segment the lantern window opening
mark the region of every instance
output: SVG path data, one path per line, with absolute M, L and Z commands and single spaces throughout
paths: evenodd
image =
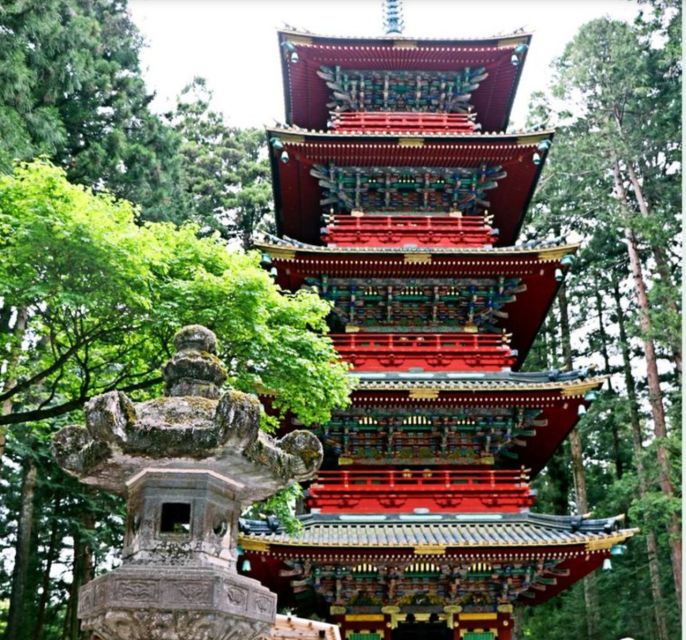
M 186 503 L 170 502 L 161 504 L 160 532 L 162 534 L 189 535 L 191 528 L 191 503 Z

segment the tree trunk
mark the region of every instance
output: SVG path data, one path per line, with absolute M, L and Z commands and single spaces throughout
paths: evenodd
M 41 594 L 36 614 L 36 621 L 32 637 L 34 640 L 38 640 L 42 637 L 45 618 L 45 612 L 49 599 L 51 583 L 51 579 L 50 575 L 54 560 L 56 559 L 56 553 L 59 524 L 59 511 L 61 504 L 61 498 L 59 495 L 54 499 L 53 506 L 53 513 L 48 546 L 46 554 L 45 566 L 43 572 L 41 590 Z
M 81 583 L 82 566 L 83 562 L 82 539 L 80 531 L 76 528 L 73 533 L 73 551 L 72 582 L 69 591 L 69 600 L 65 620 L 63 640 L 79 640 L 79 623 L 77 615 L 78 603 L 78 594 Z
M 628 245 L 632 273 L 635 283 L 639 305 L 639 317 L 645 351 L 649 398 L 653 420 L 660 487 L 665 496 L 675 499 L 675 494 L 670 475 L 671 463 L 666 445 L 667 431 L 666 420 L 659 380 L 656 354 L 651 336 L 651 327 L 649 313 L 649 306 L 635 239 L 631 231 L 627 228 L 625 235 Z M 680 616 L 681 614 L 682 583 L 681 569 L 682 565 L 681 526 L 678 515 L 673 513 L 670 517 L 668 527 L 672 566 L 676 594 Z
M 672 276 L 667 257 L 663 248 L 652 243 L 649 244 L 658 273 L 667 291 L 671 292 L 675 291 Z M 635 173 L 633 166 L 629 163 L 628 168 L 628 173 L 641 213 L 646 217 L 650 216 L 648 205 L 643 195 L 642 188 Z M 680 377 L 682 371 L 682 351 L 681 338 L 679 335 L 675 335 L 670 331 L 668 335 L 669 345 L 673 355 L 674 364 Z M 671 296 L 664 301 L 667 306 L 676 317 L 680 317 L 680 311 L 675 299 Z
M 569 469 L 569 458 L 564 441 L 554 453 L 546 465 L 546 470 L 550 484 L 556 489 L 552 498 L 552 505 L 553 513 L 557 515 L 567 515 L 569 511 L 569 499 L 571 483 Z M 545 361 L 544 368 L 553 369 L 558 368 L 557 354 L 558 348 L 556 332 L 556 323 L 550 319 L 544 325 L 545 345 Z
M 649 245 L 659 275 L 665 286 L 666 291 L 671 292 L 675 290 L 668 259 L 663 248 L 651 241 Z M 632 186 L 640 214 L 645 218 L 651 217 L 650 207 L 637 174 L 633 161 L 630 159 L 625 162 L 629 179 Z M 674 363 L 680 379 L 682 370 L 682 347 L 680 335 L 673 335 L 671 330 L 668 335 L 668 341 L 673 354 Z M 680 319 L 681 315 L 675 296 L 663 300 L 670 310 Z M 624 135 L 622 120 L 619 112 L 615 110 L 614 119 L 617 126 L 620 138 L 627 144 Z M 620 179 L 620 189 L 617 194 L 622 199 L 626 209 L 630 211 L 631 205 Z M 616 169 L 615 184 L 617 184 L 617 177 L 620 169 L 616 150 L 612 149 L 613 170 Z
M 31 552 L 31 545 L 37 469 L 33 459 L 29 458 L 26 462 L 23 476 L 21 496 L 21 505 L 18 524 L 14 566 L 12 576 L 12 584 L 7 625 L 4 637 L 8 640 L 17 640 L 23 636 L 23 631 L 27 626 L 29 621 L 25 619 L 26 599 L 30 594 L 26 594 L 26 585 Z
M 79 620 L 77 615 L 79 592 L 80 587 L 93 578 L 92 550 L 88 538 L 84 535 L 84 531 L 94 528 L 95 524 L 91 513 L 85 513 L 82 517 L 79 525 L 74 528 L 73 535 L 74 545 L 72 575 L 72 582 L 69 593 L 69 599 L 63 634 L 63 640 L 80 640 L 81 636 Z
M 635 381 L 631 367 L 631 359 L 624 312 L 621 303 L 621 294 L 619 288 L 619 283 L 615 280 L 613 284 L 613 294 L 618 322 L 620 347 L 622 355 L 624 377 L 629 405 L 632 441 L 639 485 L 639 494 L 642 499 L 647 495 L 649 490 L 646 471 L 643 462 L 643 434 L 638 407 L 638 401 L 636 392 Z M 646 534 L 646 544 L 654 613 L 658 640 L 665 640 L 669 638 L 661 584 L 660 568 L 658 562 L 656 537 L 654 531 L 647 529 Z
M 668 292 L 675 291 L 668 259 L 663 248 L 651 242 L 649 245 L 654 259 L 657 271 Z M 627 162 L 627 171 L 641 215 L 646 218 L 650 217 L 650 209 L 632 162 Z M 669 331 L 669 345 L 673 355 L 674 362 L 677 372 L 681 377 L 682 367 L 682 353 L 681 336 L 674 335 Z M 663 301 L 676 317 L 680 317 L 680 311 L 675 298 L 671 297 Z M 624 192 L 625 203 L 629 208 L 629 203 Z
M 645 352 L 649 398 L 655 435 L 659 482 L 663 493 L 669 498 L 676 499 L 670 475 L 671 465 L 666 445 L 667 429 L 665 414 L 657 367 L 657 358 L 653 341 L 649 302 L 639 254 L 636 239 L 630 227 L 626 223 L 624 232 L 639 313 L 639 320 Z M 668 527 L 672 569 L 679 612 L 681 617 L 682 601 L 682 582 L 681 569 L 682 565 L 681 526 L 679 515 L 673 512 L 670 517 Z M 613 158 L 613 177 L 617 197 L 626 205 L 627 199 L 620 172 L 616 154 Z
M 589 513 L 589 506 L 586 485 L 585 470 L 583 460 L 583 448 L 581 436 L 576 425 L 569 436 L 577 512 L 582 515 Z M 564 283 L 560 288 L 558 295 L 558 302 L 560 313 L 560 334 L 564 368 L 568 370 L 573 370 L 573 362 L 568 302 Z M 597 590 L 593 576 L 589 575 L 583 581 L 586 621 L 588 640 L 599 640 L 599 621 L 597 616 L 598 606 Z
M 607 375 L 611 376 L 611 370 L 608 343 L 608 337 L 606 332 L 603 314 L 604 310 L 599 279 L 597 276 L 595 279 L 595 298 L 601 344 L 601 352 L 604 362 L 604 368 Z M 613 455 L 616 474 L 617 479 L 621 479 L 623 474 L 623 462 L 621 454 L 619 430 L 615 420 L 611 418 L 611 424 Z M 616 395 L 610 378 L 608 378 L 608 388 L 611 394 Z
M 20 357 L 22 340 L 25 333 L 28 320 L 28 310 L 24 308 L 17 309 L 17 314 L 14 326 L 10 331 L 14 336 L 14 342 L 6 359 L 5 364 L 6 377 L 1 388 L 4 390 L 13 387 L 16 383 L 16 367 Z M 10 415 L 13 410 L 13 403 L 10 398 L 0 404 L 0 416 Z M 6 427 L 0 427 L 0 461 L 4 454 L 6 438 Z

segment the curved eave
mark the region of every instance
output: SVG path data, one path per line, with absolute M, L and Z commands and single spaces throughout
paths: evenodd
M 475 47 L 496 46 L 500 44 L 504 46 L 513 41 L 530 43 L 533 34 L 528 32 L 516 32 L 485 37 L 455 38 L 423 37 L 419 38 L 406 35 L 382 35 L 374 37 L 364 37 L 343 35 L 317 34 L 304 30 L 300 30 L 293 28 L 283 28 L 277 30 L 281 41 L 282 37 L 294 37 L 298 39 L 310 39 L 312 43 L 325 44 L 337 44 L 370 46 L 378 43 L 409 42 L 421 45 L 449 46 L 462 48 Z
M 309 556 L 319 556 L 328 552 L 336 552 L 349 556 L 367 552 L 396 553 L 404 555 L 461 555 L 472 553 L 504 552 L 509 549 L 511 556 L 524 552 L 549 551 L 548 555 L 564 556 L 573 554 L 608 553 L 613 546 L 624 542 L 637 533 L 639 529 L 624 529 L 609 533 L 574 533 L 553 529 L 542 530 L 538 527 L 520 527 L 508 522 L 500 528 L 493 523 L 485 525 L 462 525 L 451 523 L 446 525 L 409 523 L 404 525 L 405 533 L 414 538 L 401 540 L 396 531 L 391 537 L 389 527 L 398 526 L 381 523 L 374 525 L 343 523 L 338 527 L 333 526 L 325 527 L 326 532 L 314 531 L 314 535 L 310 535 L 307 527 L 300 536 L 281 533 L 261 534 L 244 533 L 239 536 L 239 544 L 247 551 L 267 553 L 287 553 L 290 549 L 290 555 Z M 478 527 L 488 528 L 481 540 L 474 532 Z M 453 540 L 461 535 L 465 537 L 458 542 Z
M 261 243 L 256 246 L 270 255 L 277 269 L 277 283 L 285 289 L 296 290 L 302 286 L 306 277 L 328 276 L 332 278 L 369 278 L 374 277 L 413 278 L 498 277 L 504 275 L 510 278 L 520 278 L 526 290 L 502 309 L 509 315 L 499 323 L 502 328 L 512 334 L 512 347 L 518 351 L 517 367 L 523 363 L 554 299 L 560 284 L 558 269 L 564 274 L 567 267 L 560 262 L 564 256 L 577 250 L 579 246 L 573 244 L 560 246 L 529 248 L 467 249 L 417 250 L 342 248 L 332 249 L 301 244 L 293 245 L 281 240 L 279 243 Z
M 566 398 L 577 398 L 582 397 L 589 391 L 599 389 L 609 377 L 605 376 L 569 381 L 520 381 L 504 379 L 500 380 L 488 380 L 485 375 L 483 380 L 473 379 L 466 379 L 464 375 L 451 380 L 448 373 L 445 378 L 421 379 L 415 375 L 414 379 L 409 375 L 405 377 L 401 376 L 394 378 L 383 378 L 379 375 L 369 374 L 362 376 L 353 372 L 351 376 L 356 379 L 353 391 L 406 391 L 418 395 L 420 390 L 435 391 L 434 397 L 440 397 L 441 392 L 450 393 L 459 392 L 510 393 L 543 392 L 550 392 Z
M 542 409 L 539 418 L 545 421 L 545 426 L 535 426 L 535 435 L 512 447 L 518 457 L 514 459 L 496 456 L 494 462 L 498 468 L 516 468 L 522 465 L 530 469 L 532 479 L 544 468 L 554 453 L 579 420 L 579 406 L 589 407 L 593 400 L 585 398 L 587 393 L 600 389 L 606 380 L 606 376 L 565 380 L 545 380 L 545 374 L 524 374 L 505 372 L 471 380 L 467 374 L 447 374 L 428 376 L 397 374 L 356 374 L 352 372 L 351 376 L 355 381 L 352 399 L 353 406 L 377 406 L 381 404 L 424 405 L 434 403 L 441 405 L 512 407 L 516 406 Z M 357 464 L 365 465 L 364 461 L 360 459 Z
M 282 70 L 286 118 L 287 122 L 312 127 L 323 127 L 327 117 L 325 84 L 316 78 L 316 70 L 323 64 L 338 64 L 351 68 L 400 68 L 409 70 L 458 69 L 468 66 L 485 66 L 490 76 L 474 94 L 473 102 L 477 111 L 483 112 L 484 129 L 504 130 L 507 126 L 516 92 L 527 55 L 526 50 L 520 57 L 520 64 L 513 67 L 510 62 L 511 51 L 520 44 L 530 45 L 531 33 L 517 33 L 486 38 L 455 39 L 439 38 L 415 38 L 404 36 L 383 36 L 375 38 L 324 36 L 296 30 L 282 30 L 277 33 Z M 294 65 L 284 53 L 283 44 L 287 41 L 292 42 L 301 60 Z M 437 59 L 426 57 L 437 54 Z M 309 61 L 311 51 L 313 62 Z
M 358 142 L 363 143 L 376 142 L 395 143 L 400 146 L 405 146 L 408 139 L 442 142 L 448 141 L 456 143 L 479 142 L 493 142 L 518 146 L 535 145 L 545 140 L 553 141 L 555 130 L 551 129 L 532 131 L 518 131 L 507 133 L 499 131 L 490 131 L 469 133 L 433 132 L 422 133 L 415 131 L 405 132 L 401 130 L 394 132 L 385 131 L 357 132 L 302 128 L 294 125 L 272 127 L 266 129 L 268 136 L 279 136 L 285 144 L 304 145 L 327 141 L 344 139 L 350 142 Z
M 376 247 L 333 247 L 310 245 L 303 243 L 291 243 L 285 241 L 277 243 L 257 242 L 255 247 L 269 254 L 271 258 L 281 261 L 292 261 L 298 258 L 306 258 L 313 256 L 347 260 L 359 258 L 363 261 L 376 257 L 393 256 L 402 256 L 405 263 L 418 263 L 431 262 L 433 258 L 457 258 L 492 259 L 495 263 L 499 260 L 505 261 L 519 258 L 542 263 L 559 262 L 564 256 L 576 253 L 581 245 L 577 243 L 573 244 L 533 247 L 459 248 L 442 247 L 434 248 Z

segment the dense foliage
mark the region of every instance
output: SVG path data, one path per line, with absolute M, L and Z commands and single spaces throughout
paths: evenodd
M 64 167 L 71 179 L 98 187 L 104 184 L 114 193 L 142 205 L 149 219 L 181 220 L 184 209 L 179 187 L 181 168 L 175 149 L 177 144 L 172 133 L 148 108 L 150 100 L 140 73 L 138 54 L 143 40 L 127 14 L 125 0 L 7 0 L 0 9 L 0 171 L 9 171 L 13 159 L 29 159 L 44 153 Z
M 225 240 L 238 241 L 247 250 L 253 245 L 256 232 L 273 232 L 272 195 L 265 132 L 258 129 L 242 129 L 226 126 L 222 116 L 211 108 L 212 94 L 202 78 L 196 78 L 180 93 L 174 113 L 168 115 L 181 140 L 180 152 L 185 170 L 183 187 L 194 219 L 205 230 L 217 230 Z
M 526 611 L 522 621 L 522 637 L 640 638 L 665 640 L 680 636 L 681 479 L 681 311 L 677 292 L 681 285 L 681 96 L 681 12 L 677 3 L 656 2 L 646 7 L 635 25 L 604 19 L 585 24 L 557 63 L 551 92 L 539 96 L 531 112 L 532 125 L 557 127 L 556 137 L 530 219 L 531 235 L 550 233 L 575 236 L 583 245 L 578 258 L 527 366 L 556 368 L 592 364 L 609 376 L 608 386 L 539 480 L 538 510 L 608 515 L 626 512 L 627 525 L 641 530 L 630 542 L 628 555 L 612 559 L 613 570 L 597 573 L 545 605 Z

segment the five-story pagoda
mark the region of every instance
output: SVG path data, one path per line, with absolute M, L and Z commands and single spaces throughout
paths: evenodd
M 314 287 L 332 303 L 331 335 L 341 355 L 351 363 L 356 382 L 351 405 L 315 431 L 326 449 L 323 469 L 309 488 L 302 532 L 289 534 L 276 522 L 243 521 L 241 541 L 253 575 L 279 593 L 280 603 L 339 622 L 347 639 L 358 640 L 440 636 L 470 640 L 511 639 L 515 604 L 539 604 L 598 567 L 633 531 L 619 529 L 620 518 L 592 520 L 584 516 L 549 516 L 529 512 L 535 498 L 529 484 L 572 428 L 604 381 L 583 371 L 518 373 L 577 248 L 562 242 L 514 244 L 553 137 L 553 132 L 504 133 L 531 37 L 525 33 L 480 40 L 412 39 L 401 36 L 399 7 L 387 3 L 385 38 L 330 38 L 292 31 L 279 31 L 288 124 L 268 130 L 279 236 L 260 244 L 283 289 Z

